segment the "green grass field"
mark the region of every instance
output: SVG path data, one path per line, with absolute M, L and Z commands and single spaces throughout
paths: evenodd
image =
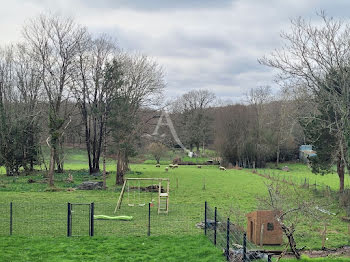
M 130 237 L 97 237 L 91 238 L 87 237 L 75 238 L 60 237 L 54 238 L 47 238 L 0 237 L 0 261 L 55 261 L 59 262 L 66 261 L 140 261 L 205 261 L 209 262 L 216 261 L 225 261 L 220 251 L 214 248 L 210 242 L 203 236 L 175 236 L 169 237 L 165 236 L 157 237 Z
M 108 221 L 95 221 L 96 233 L 96 241 L 85 238 L 71 240 L 65 237 L 66 231 L 66 203 L 95 203 L 96 207 L 95 214 L 112 215 L 121 188 L 114 186 L 115 176 L 115 163 L 110 159 L 107 168 L 110 172 L 107 181 L 108 191 L 66 191 L 70 188 L 74 188 L 83 181 L 101 179 L 88 175 L 85 151 L 69 149 L 65 165 L 66 173 L 54 175 L 58 192 L 46 192 L 47 187 L 41 171 L 29 176 L 12 177 L 0 176 L 0 214 L 8 214 L 9 202 L 13 200 L 14 210 L 14 234 L 11 238 L 3 236 L 0 246 L 1 254 L 7 256 L 16 255 L 18 259 L 12 261 L 28 261 L 27 257 L 43 244 L 61 247 L 47 257 L 42 256 L 43 261 L 78 261 L 84 253 L 82 250 L 91 243 L 111 241 L 115 246 L 115 252 L 119 252 L 119 244 L 123 246 L 124 254 L 135 255 L 133 261 L 182 261 L 180 251 L 168 252 L 174 254 L 164 260 L 153 254 L 159 252 L 164 255 L 163 247 L 157 243 L 158 239 L 164 241 L 164 249 L 170 250 L 169 246 L 183 245 L 183 254 L 192 253 L 191 248 L 184 250 L 191 246 L 206 247 L 201 252 L 196 261 L 221 261 L 221 255 L 217 256 L 218 250 L 207 241 L 209 246 L 203 245 L 203 231 L 195 227 L 196 223 L 203 220 L 203 211 L 205 199 L 212 207 L 216 205 L 222 217 L 230 216 L 234 220 L 232 209 L 238 210 L 244 214 L 260 208 L 256 196 L 265 196 L 267 192 L 265 184 L 269 180 L 252 173 L 250 169 L 219 171 L 216 166 L 203 166 L 200 170 L 195 166 L 183 166 L 165 171 L 165 164 L 158 168 L 151 164 L 132 164 L 128 177 L 170 177 L 170 208 L 169 215 L 156 215 L 156 207 L 152 209 L 151 239 L 146 240 L 147 208 L 138 206 L 128 207 L 128 203 L 146 203 L 156 196 L 149 193 L 140 193 L 132 191 L 125 195 L 122 208 L 117 214 L 124 215 L 131 215 L 135 218 L 130 222 Z M 340 220 L 344 213 L 335 202 L 330 211 L 337 213 L 337 216 L 331 217 L 326 246 L 330 248 L 349 244 L 348 224 Z M 321 249 L 322 224 L 315 222 L 311 225 L 307 223 L 299 225 L 296 238 L 299 247 L 304 246 L 308 249 Z M 268 172 L 272 175 L 283 175 L 301 179 L 308 177 L 311 183 L 312 179 L 318 179 L 336 189 L 338 181 L 336 175 L 316 176 L 305 166 L 298 164 L 289 164 L 290 172 L 268 169 L 259 171 Z M 138 252 L 128 247 L 134 238 L 136 242 L 148 241 L 151 250 L 145 254 L 155 258 L 144 260 Z M 84 218 L 74 230 L 80 235 L 87 235 L 87 210 L 79 210 Z M 0 216 L 0 235 L 8 234 L 8 216 Z M 115 258 L 103 253 L 107 261 L 129 261 L 127 257 Z M 96 244 L 89 252 L 101 252 L 103 245 Z M 60 254 L 66 247 L 72 245 L 71 254 Z M 65 180 L 69 174 L 73 175 L 74 182 L 68 184 Z M 16 252 L 15 246 L 27 247 L 21 252 Z M 87 255 L 87 261 L 97 261 L 93 255 Z M 30 239 L 22 236 L 38 235 Z M 320 197 L 309 192 L 309 197 Z M 52 232 L 57 237 L 53 238 L 48 237 Z M 27 183 L 30 178 L 35 183 Z M 204 260 L 209 256 L 213 260 Z M 134 187 L 140 186 L 135 182 Z
M 311 185 L 315 185 L 319 188 L 323 186 L 330 186 L 334 190 L 339 190 L 339 180 L 336 172 L 330 174 L 322 175 L 313 174 L 308 166 L 304 164 L 288 163 L 286 164 L 280 164 L 280 168 L 286 165 L 290 168 L 290 172 L 285 172 L 281 170 L 275 169 L 273 165 L 269 165 L 274 168 L 267 169 L 263 169 L 259 170 L 259 173 L 266 174 L 273 176 L 277 176 L 283 179 L 294 181 L 299 184 L 301 183 L 305 183 L 305 181 Z M 350 176 L 345 176 L 345 187 L 350 189 Z

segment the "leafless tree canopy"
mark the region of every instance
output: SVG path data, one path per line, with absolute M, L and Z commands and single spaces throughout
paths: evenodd
M 332 151 L 330 164 L 337 163 L 338 169 L 338 175 L 340 179 L 340 191 L 344 190 L 344 167 L 349 165 L 348 157 L 349 155 L 347 146 L 349 125 L 348 121 L 350 114 L 349 86 L 350 74 L 349 68 L 350 48 L 350 25 L 346 23 L 329 18 L 322 12 L 319 16 L 322 22 L 320 25 L 315 25 L 300 18 L 292 20 L 291 32 L 281 34 L 285 44 L 284 46 L 270 55 L 260 60 L 261 63 L 279 69 L 278 79 L 283 82 L 286 87 L 294 90 L 298 97 L 304 98 L 296 100 L 311 104 L 311 107 L 305 107 L 308 111 L 303 113 L 301 118 L 307 130 L 315 129 L 316 124 L 318 130 L 323 130 L 319 136 L 312 134 L 312 143 L 317 144 L 321 157 L 321 151 Z M 326 131 L 329 137 L 333 138 L 333 142 L 325 141 Z M 333 148 L 323 149 L 326 143 L 331 144 Z

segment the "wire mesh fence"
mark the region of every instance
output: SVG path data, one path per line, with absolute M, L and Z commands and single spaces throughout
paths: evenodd
M 71 203 L 70 212 L 70 218 L 68 203 L 52 204 L 53 203 L 21 202 L 12 202 L 10 203 L 0 203 L 0 236 L 14 235 L 19 236 L 89 236 L 91 233 L 91 220 L 93 223 L 93 235 L 98 236 L 123 236 L 170 235 L 199 234 L 203 231 L 196 226 L 197 223 L 203 220 L 203 209 L 200 205 L 186 204 L 181 205 L 177 204 L 170 205 L 168 214 L 158 214 L 158 206 L 149 204 L 132 206 L 124 205 L 114 213 L 116 203 L 106 202 L 94 202 L 93 215 L 102 215 L 111 217 L 120 216 L 131 216 L 132 220 L 128 221 L 91 219 L 91 208 L 91 203 Z M 67 232 L 69 223 L 71 228 L 71 232 Z
M 81 236 L 145 236 L 150 235 L 154 236 L 167 235 L 196 235 L 205 233 L 208 239 L 218 248 L 222 250 L 228 261 L 251 261 L 255 260 L 270 261 L 268 255 L 258 251 L 256 246 L 246 240 L 246 234 L 243 229 L 218 213 L 217 209 L 206 204 L 204 209 L 203 205 L 183 204 L 174 204 L 170 206 L 168 214 L 158 214 L 158 206 L 151 203 L 131 206 L 125 204 L 114 214 L 115 203 L 107 202 L 85 203 L 48 203 L 26 202 L 13 202 L 9 203 L 0 203 L 0 236 L 7 236 L 11 235 L 20 236 L 70 236 L 74 237 Z M 104 219 L 100 220 L 96 218 L 100 215 L 111 217 L 120 216 L 132 216 L 131 220 L 125 221 Z
M 205 233 L 209 240 L 218 248 L 222 250 L 226 257 L 227 261 L 238 262 L 245 261 L 243 262 L 254 261 L 271 261 L 271 255 L 265 253 L 261 251 L 259 251 L 257 246 L 247 240 L 245 231 L 237 225 L 231 222 L 229 218 L 225 218 L 219 214 L 216 207 L 214 208 L 210 207 L 207 203 L 205 203 L 204 222 L 204 227 Z

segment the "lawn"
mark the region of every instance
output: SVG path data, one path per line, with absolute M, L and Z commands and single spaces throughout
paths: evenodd
M 224 258 L 219 250 L 214 247 L 204 236 L 175 236 L 169 237 L 165 236 L 157 237 L 127 237 L 96 237 L 92 238 L 86 237 L 75 238 L 59 237 L 54 238 L 36 237 L 31 238 L 15 237 L 0 237 L 0 261 L 61 261 L 133 261 L 205 261 L 209 262 L 216 261 L 224 261 Z
M 268 180 L 248 170 L 233 170 L 221 171 L 215 166 L 204 166 L 200 169 L 195 166 L 182 166 L 165 172 L 165 164 L 158 168 L 151 164 L 132 164 L 127 177 L 165 177 L 170 178 L 170 208 L 169 215 L 157 215 L 156 207 L 152 208 L 151 232 L 152 238 L 179 237 L 200 239 L 203 234 L 202 230 L 195 227 L 195 224 L 203 220 L 204 204 L 205 199 L 212 207 L 217 205 L 219 214 L 224 218 L 230 216 L 233 222 L 237 216 L 233 211 L 240 210 L 245 224 L 244 214 L 260 208 L 256 196 L 266 196 L 267 192 L 265 184 Z M 86 158 L 82 150 L 71 150 L 68 155 L 65 167 L 67 171 L 63 174 L 55 174 L 56 187 L 61 191 L 55 192 L 46 192 L 47 187 L 43 180 L 42 171 L 30 176 L 21 176 L 17 178 L 0 176 L 0 215 L 0 235 L 8 235 L 9 222 L 9 202 L 12 201 L 14 213 L 13 233 L 19 241 L 32 241 L 18 236 L 29 235 L 39 235 L 45 239 L 52 234 L 58 237 L 51 241 L 62 241 L 62 247 L 71 241 L 79 241 L 66 239 L 66 226 L 67 202 L 78 203 L 95 203 L 95 214 L 114 215 L 113 211 L 122 187 L 114 186 L 115 176 L 115 161 L 108 161 L 108 168 L 110 172 L 107 181 L 108 191 L 67 191 L 75 187 L 83 181 L 101 179 L 88 175 L 87 169 Z M 117 214 L 134 216 L 133 222 L 105 221 L 95 221 L 96 239 L 111 239 L 115 237 L 117 242 L 122 245 L 124 237 L 132 239 L 144 239 L 147 232 L 147 207 L 136 206 L 132 207 L 127 206 L 128 202 L 141 203 L 148 203 L 154 196 L 149 193 L 140 193 L 132 191 L 125 195 L 121 210 Z M 349 244 L 348 229 L 348 224 L 340 220 L 345 212 L 334 203 L 330 211 L 338 214 L 332 217 L 328 232 L 326 246 L 330 248 Z M 316 222 L 311 225 L 306 223 L 299 225 L 296 238 L 299 247 L 304 246 L 308 249 L 320 249 L 322 225 Z M 283 172 L 279 170 L 268 169 L 259 171 L 277 175 L 281 174 L 302 179 L 305 175 L 312 179 L 323 179 L 333 187 L 337 188 L 337 175 L 317 176 L 313 175 L 306 166 L 299 165 L 290 165 L 291 172 Z M 75 228 L 77 235 L 88 235 L 87 218 L 88 210 L 82 208 L 80 217 L 84 217 Z M 73 175 L 74 183 L 65 182 L 69 174 Z M 309 197 L 321 197 L 310 192 Z M 34 241 L 40 242 L 38 237 L 34 237 Z M 77 256 L 79 247 L 73 253 Z M 212 256 L 216 255 L 215 247 Z M 182 261 L 180 260 L 165 260 L 169 261 Z M 34 183 L 27 182 L 33 179 Z M 132 186 L 138 187 L 137 183 Z

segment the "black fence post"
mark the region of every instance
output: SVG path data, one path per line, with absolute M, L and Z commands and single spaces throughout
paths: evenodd
M 151 224 L 151 204 L 149 201 L 148 210 L 148 227 L 147 236 L 150 236 Z
M 71 235 L 71 203 L 68 202 L 67 207 L 67 237 L 70 237 Z
M 226 257 L 227 261 L 229 261 L 229 257 L 230 253 L 229 254 L 230 242 L 230 220 L 231 219 L 227 218 L 227 225 L 226 240 Z
M 247 241 L 246 237 L 246 233 L 244 233 L 243 238 L 243 262 L 246 262 L 247 261 L 247 257 L 246 252 L 247 252 L 246 249 Z
M 204 231 L 206 236 L 207 234 L 207 201 L 205 201 L 205 212 L 204 216 L 205 214 L 204 223 Z
M 13 229 L 13 204 L 14 203 L 10 202 L 10 235 L 12 235 Z
M 271 256 L 272 255 L 268 254 L 268 262 L 272 262 Z
M 91 237 L 94 236 L 94 203 L 93 201 L 90 205 L 90 235 Z
M 214 245 L 218 244 L 217 243 L 217 207 L 215 207 L 214 218 Z

